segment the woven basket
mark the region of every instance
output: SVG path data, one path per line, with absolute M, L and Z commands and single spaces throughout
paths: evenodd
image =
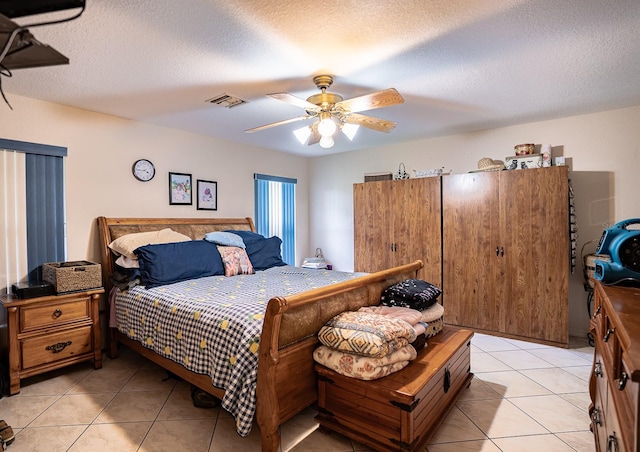
M 62 293 L 78 291 L 101 287 L 102 285 L 101 264 L 85 261 L 74 261 L 72 262 L 50 263 L 43 264 L 43 280 L 50 283 L 54 286 L 56 293 Z

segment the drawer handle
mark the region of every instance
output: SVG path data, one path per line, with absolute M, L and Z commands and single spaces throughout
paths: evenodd
M 596 310 L 593 315 L 593 319 L 594 318 L 600 313 L 602 305 L 599 305 L 596 309 Z
M 59 318 L 62 314 L 62 311 L 59 309 L 57 309 L 53 312 L 52 317 L 55 319 Z
M 613 334 L 615 332 L 615 328 L 609 328 L 606 333 L 603 339 L 605 341 L 603 342 L 608 342 L 609 339 L 612 333 Z
M 617 452 L 619 451 L 617 438 L 615 435 L 615 431 L 613 434 L 609 435 L 607 443 L 607 447 L 606 451 L 609 452 Z
M 602 377 L 603 375 L 601 361 L 600 363 L 599 361 L 595 363 L 594 368 L 594 375 L 596 375 L 598 377 Z
M 623 371 L 620 377 L 618 388 L 621 391 L 623 391 L 626 385 L 628 378 L 628 374 L 624 371 Z
M 46 347 L 46 350 L 51 351 L 55 354 L 56 353 L 58 353 L 62 351 L 68 346 L 72 344 L 72 341 L 69 341 L 65 342 L 60 342 Z
M 591 415 L 592 419 L 594 425 L 602 425 L 601 412 L 599 408 L 595 408 L 593 411 L 592 416 Z
M 445 369 L 443 386 L 444 392 L 445 393 L 447 393 L 451 385 L 451 377 L 449 369 Z

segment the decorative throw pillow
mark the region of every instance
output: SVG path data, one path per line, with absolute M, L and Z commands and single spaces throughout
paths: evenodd
M 117 254 L 125 256 L 132 259 L 138 258 L 133 251 L 143 245 L 191 241 L 191 238 L 183 234 L 176 232 L 169 228 L 166 228 L 161 230 L 127 234 L 120 237 L 114 240 L 109 244 L 109 248 Z
M 238 235 L 233 233 L 220 231 L 213 231 L 205 234 L 204 239 L 217 245 L 226 246 L 232 246 L 239 247 L 245 249 L 245 244 L 242 238 Z
M 399 282 L 383 290 L 380 301 L 382 305 L 391 306 L 399 306 L 406 307 L 422 311 L 434 304 L 442 292 L 439 288 L 426 281 L 418 279 L 409 279 Z
M 235 276 L 241 274 L 255 274 L 254 269 L 245 249 L 231 246 L 218 246 L 217 247 L 225 269 L 224 274 L 226 276 Z

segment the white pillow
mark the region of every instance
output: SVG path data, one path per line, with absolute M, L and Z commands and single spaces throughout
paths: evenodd
M 137 258 L 136 259 L 132 259 L 126 256 L 122 255 L 120 255 L 115 262 L 115 263 L 121 267 L 126 268 L 139 268 L 139 262 Z
M 169 228 L 166 228 L 161 230 L 127 234 L 116 239 L 109 244 L 109 248 L 118 255 L 122 255 L 132 259 L 137 258 L 133 251 L 139 247 L 144 245 L 190 241 L 191 238 L 183 234 L 176 232 Z

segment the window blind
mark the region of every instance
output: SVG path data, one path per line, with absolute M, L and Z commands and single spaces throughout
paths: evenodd
M 41 144 L 0 139 L 0 167 L 2 194 L 0 198 L 0 242 L 5 250 L 0 263 L 0 293 L 9 293 L 11 285 L 17 282 L 36 281 L 41 279 L 41 265 L 46 262 L 64 261 L 66 257 L 65 228 L 64 179 L 64 158 L 67 153 L 66 148 Z
M 297 183 L 297 179 L 266 175 L 255 173 L 254 178 L 255 208 L 255 224 L 257 232 L 267 237 L 276 236 L 282 238 L 282 257 L 284 262 L 291 265 L 295 265 L 295 187 Z

